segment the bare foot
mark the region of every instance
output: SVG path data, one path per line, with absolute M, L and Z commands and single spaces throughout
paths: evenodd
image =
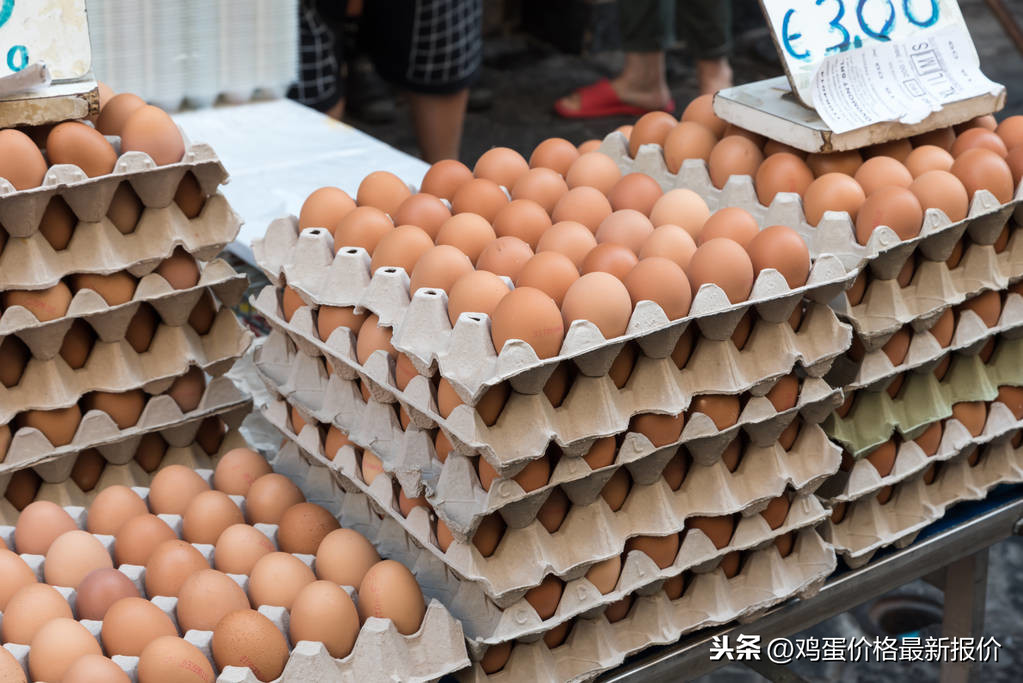
M 711 60 L 698 60 L 697 65 L 700 94 L 713 94 L 719 90 L 731 87 L 733 83 L 733 73 L 727 58 L 722 58 Z
M 620 76 L 610 82 L 617 95 L 624 103 L 644 109 L 653 110 L 662 110 L 668 107 L 671 100 L 670 92 L 665 84 L 661 84 L 657 89 L 643 89 L 637 88 L 628 83 Z M 558 99 L 564 108 L 574 111 L 578 111 L 580 107 L 580 97 L 577 91 Z

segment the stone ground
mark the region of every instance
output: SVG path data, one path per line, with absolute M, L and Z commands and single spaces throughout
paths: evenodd
M 550 106 L 556 98 L 600 77 L 614 75 L 621 62 L 621 54 L 610 49 L 583 56 L 565 54 L 518 34 L 488 37 L 484 72 L 481 83 L 494 91 L 493 108 L 468 114 L 461 158 L 470 165 L 488 147 L 498 144 L 512 147 L 527 156 L 539 141 L 550 136 L 562 136 L 576 143 L 603 135 L 629 120 L 615 118 L 592 121 L 566 121 L 555 116 Z M 1023 644 L 1023 621 L 1018 616 L 1023 606 L 1023 595 L 1016 578 L 1023 573 L 1023 539 L 1015 538 L 991 548 L 986 633 L 1003 644 L 999 664 L 982 667 L 981 674 L 991 683 L 1018 681 L 1016 648 Z M 1014 48 L 981 0 L 960 0 L 960 5 L 969 25 L 986 75 L 1010 88 L 1005 113 L 1023 113 L 1023 58 Z M 845 665 L 805 664 L 793 667 L 794 672 L 812 681 L 819 681 L 938 680 L 938 665 L 849 664 Z M 751 31 L 739 40 L 733 64 L 737 82 L 749 82 L 782 73 L 765 29 Z M 681 107 L 698 93 L 690 55 L 683 47 L 669 54 L 669 80 L 675 100 Z M 351 122 L 377 137 L 415 155 L 415 139 L 400 111 L 398 124 L 368 126 L 356 121 Z M 852 613 L 844 613 L 801 635 L 856 637 L 865 632 Z M 716 683 L 764 680 L 754 672 L 732 665 L 704 679 Z M 594 29 L 595 42 L 614 47 L 614 28 L 606 11 Z M 921 596 L 941 601 L 940 591 L 919 581 L 901 588 L 896 594 Z M 1007 0 L 1018 22 L 1023 23 L 1023 1 Z M 940 627 L 927 627 L 921 635 L 940 635 Z M 741 20 L 756 21 L 748 9 Z

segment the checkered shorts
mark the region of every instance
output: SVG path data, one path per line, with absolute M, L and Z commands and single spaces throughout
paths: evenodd
M 340 35 L 336 34 L 336 26 L 322 16 L 318 10 L 316 0 L 302 0 L 299 10 L 300 52 L 300 67 L 299 80 L 293 85 L 288 94 L 290 98 L 321 111 L 329 110 L 343 95 L 343 85 L 340 72 Z

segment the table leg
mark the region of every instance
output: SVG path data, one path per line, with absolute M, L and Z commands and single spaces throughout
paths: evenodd
M 979 638 L 983 636 L 987 584 L 988 558 L 988 550 L 986 548 L 950 564 L 945 571 L 945 594 L 942 636 L 950 638 L 957 637 L 968 637 Z M 966 683 L 972 679 L 974 668 L 974 662 L 947 662 L 942 664 L 940 682 L 945 683 Z

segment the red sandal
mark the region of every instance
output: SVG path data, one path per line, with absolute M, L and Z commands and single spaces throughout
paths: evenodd
M 578 119 L 617 116 L 633 116 L 638 117 L 655 110 L 631 105 L 621 100 L 608 79 L 601 79 L 595 83 L 578 89 L 576 93 L 579 97 L 579 109 L 566 108 L 559 99 L 555 102 L 554 109 L 561 117 Z M 669 113 L 673 113 L 675 109 L 674 101 L 669 100 L 668 104 L 660 109 Z

